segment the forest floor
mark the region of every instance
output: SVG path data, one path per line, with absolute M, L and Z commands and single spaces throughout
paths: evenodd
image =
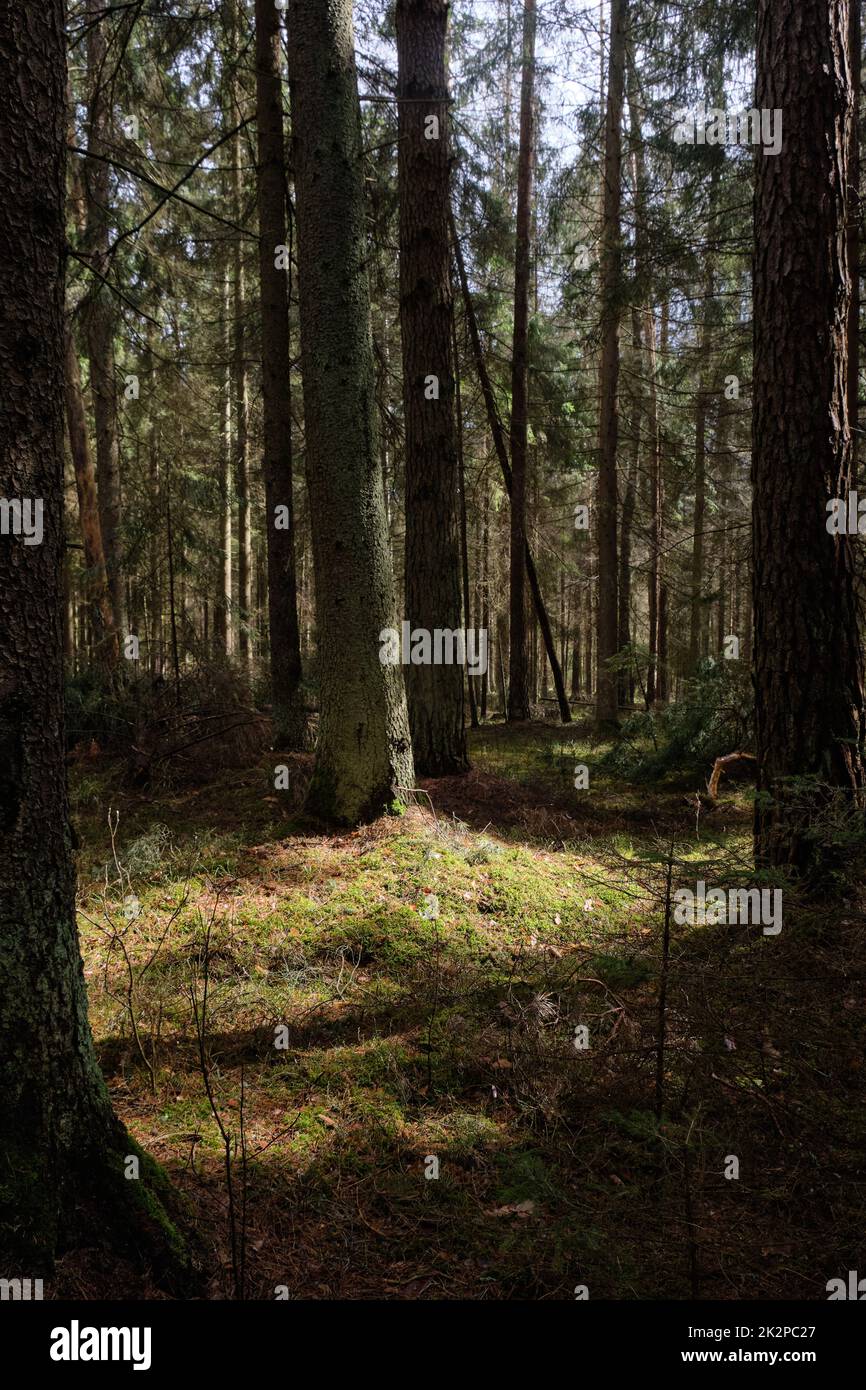
M 667 971 L 662 971 L 668 858 L 673 884 L 748 882 L 752 791 L 728 786 L 716 810 L 697 815 L 695 778 L 637 787 L 603 775 L 603 750 L 576 732 L 538 723 L 516 731 L 492 724 L 471 737 L 472 773 L 424 783 L 406 811 L 350 833 L 322 834 L 298 815 L 309 758 L 291 757 L 291 791 L 274 792 L 274 753 L 242 771 L 215 768 L 206 783 L 130 792 L 120 764 L 81 755 L 72 766 L 72 810 L 78 833 L 82 948 L 99 1056 L 118 1114 L 184 1194 L 205 1255 L 209 1297 L 348 1299 L 574 1299 L 579 1285 L 594 1299 L 826 1298 L 826 1280 L 866 1266 L 864 1047 L 866 1043 L 866 914 L 857 899 L 799 903 L 786 890 L 783 932 L 771 938 L 754 926 L 671 925 Z M 110 1266 L 95 1242 L 62 1258 L 49 1290 L 52 1297 L 164 1297 L 153 1282 L 117 1261 Z M 588 764 L 591 791 L 574 790 L 574 762 Z M 222 1129 L 232 1152 L 230 1204 Z

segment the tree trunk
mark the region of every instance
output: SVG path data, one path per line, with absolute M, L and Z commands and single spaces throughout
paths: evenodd
M 42 541 L 32 545 L 12 536 L 0 537 L 0 1022 L 0 1269 L 4 1275 L 49 1273 L 56 1250 L 81 1238 L 118 1240 L 122 1231 L 131 1250 L 149 1243 L 160 1208 L 145 1190 L 156 1171 L 116 1120 L 94 1055 L 75 917 L 75 880 L 65 778 L 62 642 L 60 606 L 64 546 L 63 515 L 65 104 L 64 8 L 60 0 L 44 0 L 40 5 L 0 7 L 0 148 L 19 152 L 7 165 L 0 211 L 0 291 L 4 311 L 0 330 L 0 492 L 5 498 L 40 500 L 44 512 Z M 125 1181 L 123 1158 L 137 1155 L 143 1165 L 139 1181 Z
M 704 531 L 706 520 L 706 425 L 708 405 L 708 394 L 704 377 L 704 350 L 702 346 L 700 372 L 695 409 L 695 453 L 694 457 L 695 501 L 692 526 L 693 532 L 690 568 L 690 612 L 687 675 L 694 676 L 701 654 L 701 635 L 706 623 L 706 614 L 703 601 L 704 573 Z M 704 326 L 701 333 L 705 343 L 707 330 Z
M 68 322 L 65 327 L 65 345 L 64 376 L 67 428 L 76 484 L 84 557 L 86 599 L 100 635 L 97 646 L 97 657 L 109 671 L 116 669 L 119 657 L 119 642 L 107 583 L 95 476 L 82 394 L 79 364 L 71 326 Z
M 376 426 L 360 120 L 353 41 L 351 0 L 333 0 L 326 7 L 292 0 L 288 30 L 298 232 L 302 370 L 305 408 L 306 458 L 317 600 L 321 715 L 316 761 L 307 801 L 309 811 L 349 825 L 379 815 L 415 779 L 401 667 L 381 661 L 383 634 L 397 625 Z
M 643 312 L 643 328 L 642 337 L 646 350 L 648 382 L 648 427 L 650 454 L 650 559 L 648 577 L 648 606 L 650 659 L 647 679 L 646 700 L 648 709 L 654 704 L 662 678 L 660 674 L 660 639 L 659 626 L 660 596 L 662 585 L 662 554 L 664 546 L 664 477 L 661 444 L 661 434 L 658 404 L 656 335 L 652 304 L 647 304 Z
M 218 482 L 219 503 L 217 567 L 213 625 L 215 654 L 225 659 L 232 653 L 232 596 L 233 592 L 231 469 L 232 449 L 231 407 L 230 278 L 226 251 L 221 297 L 223 329 L 222 336 L 223 364 L 220 385 L 220 448 Z
M 708 615 L 704 604 L 705 536 L 707 501 L 707 424 L 711 394 L 711 375 L 710 360 L 712 347 L 711 326 L 714 316 L 715 274 L 715 258 L 718 235 L 717 204 L 721 149 L 713 146 L 713 152 L 716 157 L 710 177 L 708 197 L 707 244 L 702 292 L 702 314 L 699 339 L 695 409 L 695 504 L 693 516 L 693 540 L 690 575 L 690 613 L 687 675 L 694 676 L 699 661 L 704 654 Z M 721 83 L 713 90 L 712 99 L 722 102 L 724 89 Z
M 851 289 L 846 232 L 849 139 L 854 107 L 848 39 L 848 0 L 759 0 L 756 107 L 784 111 L 784 141 L 777 157 L 757 157 L 755 208 L 753 450 L 754 657 L 758 774 L 754 848 L 759 862 L 809 871 L 832 857 L 809 836 L 809 819 L 829 789 L 842 789 L 859 803 L 865 778 L 860 750 L 864 731 L 864 697 L 852 539 L 827 533 L 829 498 L 848 498 L 853 453 L 847 411 L 847 322 Z
M 663 580 L 659 587 L 658 632 L 658 667 L 656 689 L 656 696 L 658 700 L 664 702 L 668 699 L 669 689 L 668 650 L 668 590 L 667 585 Z
M 488 632 L 488 641 L 490 634 L 490 590 L 489 571 L 490 549 L 489 537 L 490 529 L 490 488 L 486 474 L 483 479 L 484 496 L 483 505 L 481 559 L 480 608 L 481 616 L 480 625 L 482 630 Z M 487 717 L 490 670 L 488 657 L 488 665 L 481 676 L 480 717 L 483 723 Z
M 729 446 L 729 437 L 734 418 L 734 411 L 720 403 L 712 458 L 716 460 L 720 506 L 719 565 L 719 607 L 718 611 L 717 650 L 724 660 L 724 639 L 728 634 L 738 635 L 735 623 L 735 532 L 730 529 L 729 520 L 736 495 L 732 486 L 734 457 Z
M 148 591 L 150 615 L 149 630 L 149 668 L 152 675 L 161 674 L 163 661 L 162 622 L 161 530 L 157 520 L 162 515 L 161 500 L 161 481 L 159 463 L 159 426 L 157 418 L 151 418 L 148 445 L 148 499 L 151 520 L 150 539 L 148 549 Z
M 850 127 L 849 160 L 848 178 L 849 186 L 847 233 L 849 270 L 851 277 L 851 293 L 849 305 L 847 327 L 848 416 L 852 442 L 851 486 L 856 488 L 859 469 L 859 390 L 861 282 L 860 251 L 861 242 L 860 229 L 861 216 L 860 195 L 860 119 L 862 63 L 861 0 L 849 0 L 849 47 L 852 86 L 854 94 L 854 112 Z
M 452 348 L 452 295 L 448 220 L 450 140 L 445 51 L 448 5 L 445 0 L 398 0 L 396 11 L 398 79 L 399 284 L 405 430 L 405 613 L 412 630 L 462 629 L 460 532 L 458 522 L 459 480 L 455 415 L 455 364 Z M 419 775 L 438 776 L 467 770 L 463 665 L 430 662 L 410 665 L 405 675 L 414 761 Z
M 617 724 L 617 682 L 610 665 L 618 648 L 617 561 L 617 482 L 619 339 L 621 276 L 621 137 L 624 91 L 624 69 L 627 0 L 611 0 L 611 23 L 604 153 L 604 190 L 600 268 L 601 325 L 602 341 L 599 377 L 599 468 L 597 502 L 598 586 L 596 719 L 601 727 Z
M 248 416 L 249 412 L 246 358 L 246 275 L 242 236 L 238 233 L 234 239 L 233 262 L 232 391 L 234 403 L 234 474 L 238 513 L 237 520 L 238 547 L 237 614 L 238 654 L 242 665 L 248 669 L 250 657 L 250 627 L 252 592 L 251 569 L 251 531 Z M 242 225 L 244 214 L 243 161 L 242 136 L 240 131 L 233 140 L 232 203 L 234 220 Z M 237 125 L 241 122 L 238 75 L 233 67 L 231 87 L 232 124 Z M 235 61 L 239 50 L 236 30 L 231 52 Z
M 101 527 L 108 583 L 116 629 L 123 626 L 122 583 L 120 544 L 121 499 L 114 342 L 114 309 L 109 288 L 103 283 L 110 269 L 109 242 L 110 165 L 107 160 L 112 151 L 110 94 L 107 83 L 108 74 L 105 8 L 101 0 L 88 0 L 87 60 L 89 91 L 87 138 L 89 155 L 84 167 L 86 203 L 85 248 L 95 275 L 82 310 L 90 364 L 90 379 L 95 428 L 97 477 Z
M 471 611 L 472 590 L 470 584 L 468 522 L 464 444 L 464 425 L 457 326 L 452 294 L 452 349 L 455 379 L 455 393 L 460 521 L 461 569 L 464 624 L 468 630 L 472 624 Z M 466 678 L 470 710 L 470 723 L 473 730 L 479 728 L 476 676 L 470 675 Z
M 585 600 L 585 617 L 584 628 L 585 636 L 584 667 L 584 684 L 587 701 L 591 701 L 594 693 L 593 674 L 595 669 L 593 645 L 593 637 L 596 630 L 594 618 L 593 599 L 593 586 L 590 578 L 586 585 Z
M 484 359 L 479 328 L 469 287 L 467 272 L 452 213 L 451 220 L 452 241 L 475 364 L 484 399 L 488 422 L 506 490 L 510 498 L 512 487 L 512 476 L 503 426 L 498 411 L 489 374 Z M 534 607 L 541 629 L 555 685 L 561 721 L 566 724 L 572 719 L 560 665 L 556 654 L 551 627 L 544 603 L 528 538 L 525 547 L 525 563 Z
M 621 653 L 630 646 L 632 546 L 632 530 L 636 501 L 639 460 L 639 419 L 635 416 L 632 423 L 633 437 L 629 444 L 629 458 L 625 492 L 621 511 L 620 528 L 618 598 L 618 648 Z M 634 697 L 634 683 L 633 666 L 620 670 L 618 677 L 618 703 L 631 705 Z M 636 344 L 639 350 L 639 332 Z
M 581 671 L 581 630 L 579 625 L 575 626 L 572 650 L 571 675 L 571 700 L 576 700 L 580 697 L 582 676 Z
M 511 491 L 509 589 L 510 636 L 508 721 L 524 721 L 530 717 L 528 680 L 525 584 L 527 469 L 528 403 L 528 302 L 531 244 L 531 211 L 533 184 L 534 138 L 533 100 L 536 22 L 535 0 L 524 0 L 519 148 L 518 156 L 513 338 L 512 349 L 510 443 L 512 475 Z
M 302 675 L 295 562 L 289 308 L 291 258 L 285 270 L 276 266 L 277 248 L 286 245 L 287 192 L 279 54 L 278 13 L 272 0 L 255 0 L 258 157 L 257 175 L 261 322 L 263 465 L 266 510 L 268 615 L 273 713 L 273 738 L 275 747 L 300 748 L 306 743 L 306 720 L 300 689 Z
M 647 222 L 647 177 L 644 151 L 637 75 L 633 42 L 629 39 L 627 47 L 628 98 L 635 213 L 635 279 L 641 306 L 638 317 L 639 354 L 638 367 L 640 376 L 646 379 L 648 389 L 639 391 L 639 438 L 646 422 L 650 516 L 647 579 L 649 661 L 644 695 L 647 709 L 651 708 L 657 695 L 659 626 L 658 621 L 662 555 L 664 543 L 664 481 L 662 463 L 657 384 L 656 324 L 654 320 Z

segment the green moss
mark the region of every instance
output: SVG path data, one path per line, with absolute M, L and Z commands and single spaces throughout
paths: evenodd
M 436 817 L 418 808 L 344 835 L 262 805 L 261 786 L 217 775 L 211 787 L 161 806 L 130 804 L 124 827 L 131 842 L 158 819 L 172 826 L 173 861 L 145 868 L 134 888 L 146 911 L 127 939 L 136 966 L 146 961 L 189 872 L 190 899 L 138 989 L 141 1028 L 149 1042 L 161 1020 L 156 1096 L 131 1044 L 123 1007 L 104 991 L 104 935 L 82 921 L 91 1013 L 121 1109 L 145 1145 L 158 1134 L 181 1164 L 187 1130 L 199 1131 L 202 1169 L 221 1175 L 220 1142 L 203 1091 L 189 1017 L 188 983 L 218 881 L 222 884 L 212 943 L 214 1077 L 219 1105 L 237 1099 L 243 1067 L 250 1136 L 269 1145 L 250 1165 L 250 1188 L 279 1228 L 289 1201 L 300 1238 L 322 1243 L 322 1267 L 344 1257 L 326 1248 L 335 1228 L 365 1220 L 375 1229 L 381 1267 L 441 1263 L 443 1290 L 502 1297 L 571 1297 L 575 1283 L 588 1282 L 592 1298 L 688 1297 L 687 1276 L 670 1268 L 670 1233 L 682 1220 L 682 1155 L 685 1139 L 709 1160 L 695 1169 L 695 1183 L 721 1171 L 721 1157 L 756 1139 L 774 1155 L 764 1198 L 777 1225 L 789 1192 L 767 1102 L 783 1107 L 773 1087 L 794 1098 L 825 1171 L 855 1174 L 861 1126 L 853 1109 L 863 1037 L 849 1030 L 843 1060 L 827 1064 L 844 998 L 846 1023 L 857 1018 L 844 982 L 826 998 L 813 983 L 833 967 L 827 952 L 776 977 L 778 949 L 799 949 L 847 929 L 835 915 L 799 924 L 793 905 L 772 957 L 759 937 L 678 929 L 669 992 L 671 1017 L 689 1046 L 669 1048 L 665 1122 L 654 1120 L 652 1053 L 642 1045 L 655 1036 L 660 900 L 643 887 L 664 865 L 654 826 L 676 823 L 691 876 L 720 861 L 722 846 L 748 852 L 748 828 L 737 812 L 694 836 L 681 795 L 641 792 L 595 773 L 598 750 L 558 729 L 488 729 L 474 741 L 473 762 L 488 777 L 507 776 L 527 788 L 528 822 L 518 820 L 523 798 L 510 798 L 499 821 L 495 780 L 486 805 L 454 805 L 463 817 L 478 812 L 477 831 L 435 801 Z M 746 1225 L 762 1241 L 759 1197 L 744 1182 L 711 1189 L 720 1213 L 716 1236 L 729 1271 Z M 157 1182 L 141 1185 L 139 1223 L 172 1250 L 172 1231 L 185 1232 L 184 1216 Z M 755 992 L 763 999 L 782 1058 L 765 1068 L 743 1015 Z M 603 1067 L 576 1059 L 570 1029 L 588 1010 L 605 1038 Z M 82 815 L 97 882 L 83 888 L 98 904 L 100 867 L 107 857 L 104 820 L 84 807 Z M 678 1115 L 680 1097 L 699 1093 L 704 1061 L 728 1084 L 713 1083 L 711 1111 Z M 574 759 L 590 763 L 592 794 L 577 799 L 569 787 Z M 811 1075 L 846 1075 L 851 1050 L 849 1089 L 808 1088 Z M 713 983 L 711 1010 L 703 1012 L 694 972 Z M 274 1051 L 273 1023 L 289 1024 L 289 1051 Z M 122 959 L 109 963 L 108 988 L 123 993 Z M 855 1203 L 835 1207 L 852 1230 L 863 1229 Z M 754 1270 L 735 1285 L 743 1296 L 759 1296 Z M 424 1178 L 426 1154 L 441 1158 L 439 1181 Z M 722 1220 L 733 1199 L 746 1205 L 747 1219 Z M 426 893 L 438 898 L 438 917 L 422 916 Z M 499 1210 L 527 1201 L 536 1207 L 526 1216 Z M 546 796 L 558 819 L 546 822 Z
M 112 1243 L 145 1252 L 152 1261 L 157 1272 L 176 1295 L 193 1292 L 197 1283 L 195 1262 L 189 1234 L 182 1233 L 178 1219 L 185 1217 L 188 1224 L 191 1214 L 159 1165 L 130 1135 L 124 1134 L 118 1148 L 107 1150 L 102 1167 L 104 1182 L 99 1185 L 100 1192 L 104 1192 L 104 1213 L 112 1233 Z M 138 1179 L 125 1176 L 126 1160 L 135 1155 L 139 1164 Z

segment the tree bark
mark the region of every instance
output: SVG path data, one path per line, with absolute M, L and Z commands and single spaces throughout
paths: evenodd
M 45 0 L 39 5 L 0 7 L 0 146 L 7 154 L 4 197 L 0 203 L 0 290 L 4 310 L 0 327 L 0 495 L 43 503 L 43 535 L 33 546 L 12 535 L 0 536 L 0 1095 L 0 1269 L 4 1275 L 49 1273 L 57 1249 L 82 1237 L 118 1240 L 123 1229 L 130 1249 L 159 1248 L 168 1226 L 153 1233 L 160 1205 L 145 1193 L 156 1171 L 116 1120 L 96 1060 L 89 1025 L 75 914 L 75 879 L 65 777 L 62 639 L 64 346 L 65 68 L 64 8 L 60 0 Z M 124 1180 L 123 1157 L 138 1155 L 143 1166 L 139 1182 Z
M 282 94 L 279 60 L 279 21 L 273 0 L 255 0 L 258 158 L 257 177 L 261 319 L 263 467 L 266 510 L 268 615 L 274 739 L 275 747 L 300 748 L 306 744 L 306 721 L 300 687 L 302 677 L 295 560 L 289 306 L 291 259 L 286 270 L 276 268 L 277 248 L 287 245 L 286 211 L 287 201 Z
M 859 469 L 859 383 L 860 349 L 861 270 L 860 263 L 861 239 L 860 231 L 861 215 L 860 182 L 860 120 L 862 64 L 861 0 L 849 0 L 849 48 L 852 86 L 854 94 L 854 112 L 850 127 L 849 144 L 849 188 L 847 234 L 847 248 L 851 287 L 847 327 L 847 367 L 849 428 L 852 436 L 851 486 L 856 488 Z
M 398 0 L 396 11 L 398 78 L 399 285 L 405 431 L 405 615 L 413 629 L 462 629 L 460 532 L 458 523 L 459 477 L 455 420 L 455 364 L 452 348 L 452 299 L 448 214 L 449 204 L 450 121 L 445 56 L 448 5 L 445 0 Z M 433 777 L 467 770 L 465 728 L 464 669 L 460 664 L 410 664 L 405 677 L 415 767 L 419 774 Z
M 864 710 L 863 675 L 851 536 L 827 534 L 827 500 L 849 497 L 852 458 L 847 396 L 847 322 L 851 289 L 846 230 L 850 128 L 853 112 L 847 0 L 759 0 L 756 107 L 784 112 L 784 137 L 777 157 L 757 157 L 755 208 L 753 453 L 754 655 L 758 775 L 754 844 L 758 861 L 808 872 L 829 856 L 809 833 L 809 818 L 829 790 L 842 789 L 855 803 L 862 801 Z
M 288 26 L 294 162 L 297 205 L 302 370 L 304 393 L 307 472 L 317 599 L 321 714 L 316 761 L 307 801 L 309 811 L 349 825 L 378 815 L 415 780 L 401 667 L 380 660 L 382 633 L 397 626 L 380 460 L 376 437 L 375 386 L 371 338 L 360 118 L 354 55 L 351 0 L 334 0 L 326 6 L 292 0 Z

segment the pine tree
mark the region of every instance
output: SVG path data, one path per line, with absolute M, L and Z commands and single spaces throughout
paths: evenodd
M 847 318 L 851 284 L 845 231 L 850 130 L 853 112 L 847 0 L 759 0 L 756 107 L 784 113 L 783 140 L 777 156 L 758 154 L 755 205 L 753 465 L 754 662 L 759 790 L 754 826 L 757 859 L 806 871 L 820 867 L 820 851 L 809 831 L 809 821 L 827 788 L 841 789 L 859 802 L 865 778 L 861 750 L 866 717 L 852 537 L 828 532 L 828 501 L 849 498 L 853 448 L 847 416 Z

